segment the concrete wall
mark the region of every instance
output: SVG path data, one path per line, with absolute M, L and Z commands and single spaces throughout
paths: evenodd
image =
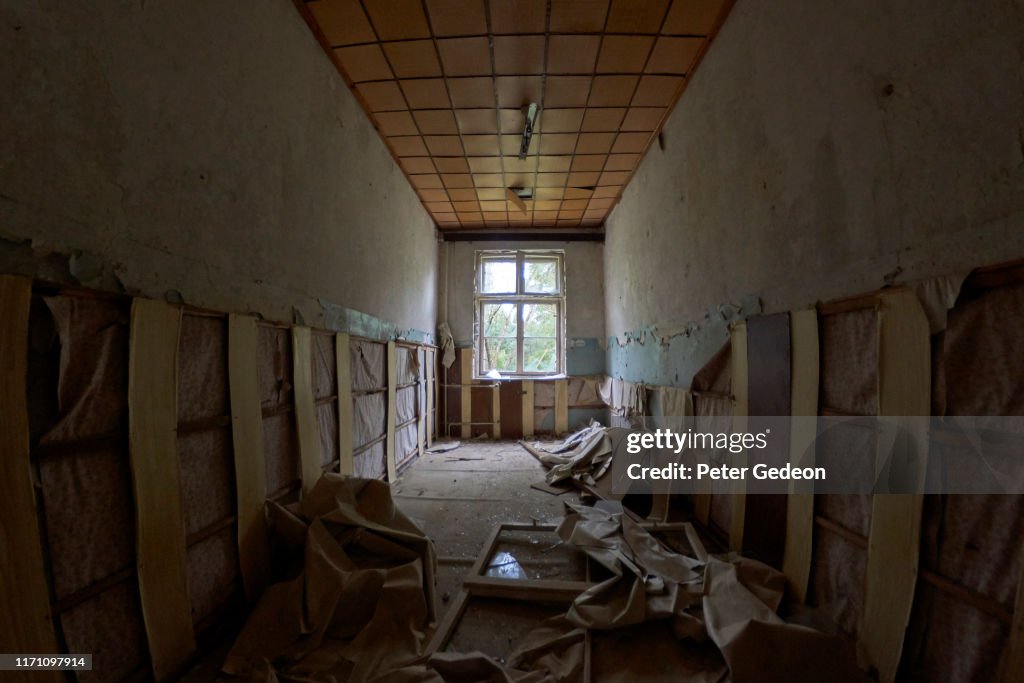
M 603 244 L 596 242 L 444 242 L 440 248 L 440 277 L 442 281 L 439 293 L 438 320 L 447 320 L 458 346 L 472 346 L 473 338 L 475 254 L 478 250 L 500 249 L 540 249 L 561 250 L 565 252 L 567 352 L 566 357 L 568 375 L 604 374 L 605 354 L 602 340 L 605 333 L 603 271 Z
M 739 0 L 664 129 L 664 150 L 653 147 L 606 226 L 605 264 L 610 373 L 631 380 L 683 386 L 725 338 L 728 319 L 763 310 L 773 312 L 1024 256 L 1024 5 L 1013 0 L 873 1 Z
M 435 331 L 436 250 L 432 221 L 290 0 L 150 1 L 0 0 L 0 131 L 0 270 L 174 299 L 220 310 L 261 312 L 267 318 L 291 320 L 294 307 L 305 323 L 367 333 L 418 336 Z

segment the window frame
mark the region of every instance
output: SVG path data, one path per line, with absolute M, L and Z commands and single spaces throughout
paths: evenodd
M 516 308 L 516 367 L 515 371 L 501 372 L 502 379 L 530 379 L 565 376 L 565 255 L 563 250 L 508 249 L 502 250 L 479 250 L 475 252 L 474 289 L 474 379 L 487 379 L 488 368 L 483 368 L 486 338 L 483 327 L 484 306 L 488 304 L 513 304 Z M 524 370 L 525 327 L 523 316 L 524 304 L 554 304 L 556 308 L 556 366 L 554 371 L 528 371 Z M 530 292 L 526 290 L 525 275 L 525 263 L 533 259 L 549 259 L 555 262 L 558 291 L 552 293 Z M 489 261 L 515 261 L 516 292 L 484 293 L 484 264 Z

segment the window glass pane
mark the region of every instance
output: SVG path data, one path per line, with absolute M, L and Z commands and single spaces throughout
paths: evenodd
M 484 353 L 482 361 L 482 369 L 485 374 L 491 370 L 497 370 L 501 372 L 516 372 L 516 338 L 496 338 L 484 340 Z
M 557 337 L 557 304 L 543 304 L 529 303 L 523 305 L 524 337 Z
M 516 293 L 516 260 L 501 259 L 486 259 L 481 262 L 482 268 L 482 293 L 490 294 L 499 293 Z
M 557 351 L 556 338 L 530 338 L 524 340 L 524 372 L 555 372 L 557 368 Z
M 527 257 L 524 264 L 524 284 L 526 292 L 535 293 L 558 293 L 559 289 L 557 260 L 552 258 L 533 258 Z
M 482 328 L 484 337 L 510 337 L 515 338 L 517 334 L 517 306 L 513 303 L 489 303 L 483 305 L 483 313 Z

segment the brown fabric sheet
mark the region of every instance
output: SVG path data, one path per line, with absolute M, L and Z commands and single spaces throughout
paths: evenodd
M 301 469 L 298 451 L 298 439 L 293 412 L 268 416 L 263 419 L 264 451 L 268 496 L 301 478 Z
M 846 414 L 859 415 L 878 415 L 878 317 L 875 309 L 863 309 L 819 317 L 821 340 L 820 375 L 821 406 Z
M 379 343 L 375 343 L 362 340 L 351 340 L 350 347 L 351 381 L 353 390 L 366 390 L 379 389 L 385 387 L 387 382 L 385 365 L 386 353 L 386 345 Z
M 694 376 L 691 382 L 691 389 L 695 391 L 714 392 L 727 394 L 731 392 L 731 340 L 727 340 L 723 345 Z
M 336 343 L 334 334 L 314 332 L 311 337 L 312 375 L 313 382 L 314 398 L 323 398 L 337 394 L 337 372 Z
M 122 681 L 135 670 L 149 666 L 149 656 L 139 598 L 138 583 L 133 579 L 118 584 L 58 617 L 69 653 L 93 653 L 93 671 L 75 673 L 81 683 L 104 681 Z
M 387 428 L 387 396 L 383 393 L 375 393 L 355 396 L 353 400 L 353 448 L 359 448 L 385 433 Z
M 573 408 L 586 407 L 606 407 L 600 396 L 600 385 L 603 378 L 597 377 L 569 377 L 567 381 L 568 406 Z
M 293 404 L 293 391 L 291 341 L 291 330 L 263 325 L 258 325 L 259 351 L 258 372 L 261 403 L 264 408 Z
M 128 310 L 124 303 L 106 300 L 57 296 L 43 299 L 51 312 L 60 342 L 60 367 L 57 394 L 59 411 L 56 422 L 40 438 L 41 443 L 66 442 L 127 429 Z
M 362 452 L 354 455 L 354 473 L 356 477 L 375 479 L 381 479 L 385 476 L 386 470 L 386 449 L 385 444 L 381 441 Z
M 395 350 L 396 362 L 396 378 L 398 384 L 407 384 L 415 381 L 421 377 L 421 367 L 418 350 L 402 346 L 396 346 Z
M 867 555 L 864 549 L 851 543 L 843 537 L 816 525 L 813 537 L 813 551 L 807 601 L 809 605 L 817 607 L 832 618 L 847 635 L 854 638 L 857 634 L 864 603 Z
M 228 391 L 227 346 L 227 324 L 225 319 L 184 314 L 182 320 L 178 354 L 178 423 L 198 419 L 230 414 Z
M 282 539 L 296 558 L 302 557 L 302 571 L 296 578 L 272 585 L 264 593 L 227 657 L 223 671 L 237 675 L 269 675 L 270 666 L 288 676 L 316 680 L 366 681 L 413 661 L 421 654 L 425 628 L 433 613 L 434 550 L 431 541 L 392 502 L 389 485 L 382 482 L 326 474 L 301 502 L 287 508 L 269 503 L 273 533 Z
M 316 409 L 320 446 L 320 462 L 323 467 L 339 459 L 338 410 L 335 402 L 318 405 Z
M 238 595 L 240 573 L 237 546 L 237 527 L 233 524 L 216 534 L 189 547 L 186 556 L 186 565 L 188 586 L 193 623 L 197 624 L 214 613 L 219 608 L 234 599 Z
M 554 398 L 555 394 L 554 381 L 550 381 L 534 380 L 534 408 L 550 408 L 554 407 Z
M 396 424 L 401 424 L 418 416 L 417 394 L 418 395 L 417 387 L 407 387 L 396 392 Z
M 229 429 L 220 429 L 178 435 L 177 441 L 180 469 L 182 500 L 185 512 L 186 534 L 193 534 L 234 514 L 235 508 L 235 483 L 233 454 Z

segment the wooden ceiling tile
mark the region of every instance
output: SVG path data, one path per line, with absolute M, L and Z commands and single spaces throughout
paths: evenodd
M 537 156 L 529 156 L 525 159 L 520 159 L 515 156 L 503 156 L 502 160 L 505 172 L 510 173 L 522 173 L 527 174 L 534 173 L 538 169 Z
M 581 126 L 584 111 L 581 107 L 574 109 L 547 109 L 541 113 L 540 120 L 541 126 L 541 130 L 546 133 L 561 133 L 570 132 L 575 133 L 579 131 Z
M 401 91 L 395 81 L 383 81 L 381 82 L 363 83 L 358 85 L 356 89 L 371 112 L 407 110 L 406 103 Z
M 599 217 L 590 217 L 585 212 L 584 219 L 579 223 L 583 227 L 600 227 L 603 222 L 603 215 Z
M 443 202 L 426 202 L 425 207 L 433 213 L 454 213 L 454 209 L 451 202 L 445 201 Z
M 438 78 L 425 79 L 407 80 L 399 81 L 400 86 L 405 95 L 409 105 L 413 109 L 439 109 L 451 107 L 447 93 L 444 79 Z
M 432 189 L 442 189 L 443 185 L 439 175 L 414 175 L 412 176 L 408 176 L 412 185 L 416 188 L 421 190 Z
M 616 153 L 609 156 L 608 162 L 603 170 L 614 171 L 630 171 L 634 170 L 640 159 L 641 154 L 620 154 Z
M 378 128 L 383 136 L 401 136 L 416 135 L 418 132 L 414 122 L 408 111 L 401 111 L 399 112 L 379 112 L 373 115 Z
M 546 15 L 546 0 L 520 0 L 513 2 L 506 0 L 490 0 L 491 27 L 495 34 L 517 34 L 540 33 L 545 32 Z
M 608 0 L 552 0 L 550 13 L 550 31 L 560 33 L 597 33 L 603 31 L 608 10 Z
M 474 200 L 470 201 L 457 201 L 452 203 L 457 212 L 474 211 L 480 211 L 479 203 Z
M 477 198 L 481 201 L 495 201 L 504 200 L 506 193 L 506 188 L 478 188 L 474 190 Z
M 464 135 L 483 134 L 496 134 L 498 131 L 498 124 L 494 109 L 456 109 L 455 116 L 460 130 Z
M 645 75 L 641 79 L 631 104 L 634 107 L 666 107 L 671 105 L 674 101 L 679 88 L 684 80 L 682 77 Z
M 569 210 L 561 209 L 558 214 L 560 225 L 562 219 L 566 219 L 573 223 L 583 218 L 584 211 L 580 210 Z
M 582 121 L 581 128 L 582 132 L 608 132 L 617 131 L 627 110 L 624 108 L 591 108 L 586 110 Z
M 465 157 L 438 157 L 433 159 L 434 164 L 438 172 L 443 173 L 469 173 L 469 167 Z
M 612 0 L 606 29 L 608 33 L 658 33 L 661 28 L 670 0 Z
M 549 188 L 537 188 L 535 191 L 535 198 L 538 200 L 561 199 L 565 192 L 565 188 L 561 187 L 551 187 Z
M 595 77 L 593 85 L 588 102 L 589 107 L 602 106 L 618 107 L 628 105 L 638 79 L 636 75 L 604 75 Z
M 596 199 L 599 198 L 615 198 L 620 194 L 623 188 L 620 186 L 600 186 L 595 188 L 592 196 Z
M 605 133 L 584 133 L 580 135 L 576 148 L 576 154 L 605 154 L 609 152 L 615 139 L 616 133 L 607 132 Z
M 481 201 L 480 204 L 482 212 L 502 212 L 507 211 L 506 201 L 501 200 L 499 201 Z
M 568 186 L 575 188 L 588 188 L 596 185 L 600 175 L 598 172 L 574 172 L 569 174 L 568 181 Z
M 498 117 L 500 132 L 511 134 L 521 134 L 525 126 L 525 116 L 522 110 L 518 109 L 500 109 L 498 112 Z M 538 126 L 543 122 L 538 120 Z
M 414 111 L 413 115 L 421 133 L 427 135 L 457 135 L 458 131 L 453 113 L 450 109 L 445 109 L 441 110 L 422 110 Z
M 564 187 L 568 176 L 564 173 L 538 173 L 537 176 L 536 187 Z
M 615 198 L 611 197 L 607 198 L 599 198 L 591 199 L 588 206 L 588 210 L 608 210 L 615 202 Z
M 533 203 L 535 211 L 542 211 L 551 210 L 556 211 L 561 207 L 561 199 L 553 199 L 551 200 L 535 200 Z
M 500 226 L 506 223 L 508 219 L 508 213 L 504 211 L 500 212 L 485 212 L 483 214 L 484 220 L 487 225 L 491 227 Z
M 458 226 L 458 221 L 457 214 L 453 213 L 434 213 L 433 216 L 437 222 L 443 225 L 451 225 Z
M 449 201 L 449 194 L 443 189 L 421 189 L 416 192 L 424 202 L 434 202 Z
M 405 42 L 389 43 L 384 43 L 384 50 L 397 77 L 401 79 L 440 76 L 442 71 L 434 49 L 433 42 L 425 39 Z
M 594 220 L 603 219 L 607 214 L 607 209 L 587 209 L 584 214 L 584 220 Z
M 541 172 L 566 172 L 570 170 L 570 164 L 573 157 L 567 156 L 542 156 L 538 156 L 538 170 Z
M 428 157 L 407 157 L 400 159 L 400 165 L 407 174 L 433 174 L 437 172 L 430 158 Z
M 392 79 L 391 70 L 378 44 L 370 44 L 351 47 L 339 48 L 335 50 L 349 79 L 355 83 L 366 81 Z
M 558 133 L 550 134 L 546 133 L 541 136 L 540 145 L 539 149 L 541 154 L 549 155 L 572 154 L 576 145 L 577 135 L 573 133 Z
M 453 202 L 460 201 L 477 201 L 477 191 L 472 188 L 454 188 L 447 191 Z
M 478 212 L 460 212 L 458 215 L 460 222 L 463 227 L 478 227 L 483 225 L 482 213 Z
M 585 210 L 588 204 L 589 200 L 585 199 L 577 199 L 573 200 L 563 200 L 561 208 L 563 210 Z
M 508 108 L 515 109 L 523 107 L 533 102 L 540 103 L 543 89 L 543 78 L 539 76 L 502 76 L 495 79 L 497 92 L 498 104 L 499 108 Z
M 597 66 L 596 73 L 639 73 L 643 71 L 648 55 L 654 42 L 654 38 L 645 36 L 628 36 L 606 35 L 603 40 Z
M 670 9 L 662 30 L 664 34 L 679 35 L 708 35 L 712 29 L 725 0 L 675 0 Z
M 574 186 L 565 188 L 564 197 L 566 200 L 577 199 L 589 199 L 593 193 L 593 190 L 585 187 L 578 187 Z
M 449 192 L 454 189 L 467 189 L 473 187 L 472 176 L 469 174 L 442 174 L 441 177 L 444 186 L 449 189 Z
M 548 74 L 589 74 L 593 72 L 600 44 L 600 35 L 554 35 L 549 38 L 548 57 Z
M 467 162 L 472 173 L 501 173 L 503 169 L 501 161 L 501 157 L 491 156 L 483 157 L 469 157 Z M 466 141 L 466 147 L 469 148 L 469 143 Z
M 502 155 L 510 156 L 519 154 L 522 140 L 522 136 L 518 134 L 500 135 L 500 150 Z M 539 136 L 534 136 L 531 140 L 527 155 L 536 155 L 538 152 L 538 146 Z
M 501 188 L 505 186 L 505 182 L 502 173 L 484 173 L 482 174 L 473 174 L 474 185 L 478 188 Z
M 569 108 L 586 106 L 592 80 L 590 76 L 547 76 L 543 101 L 545 108 Z
M 599 178 L 597 185 L 601 186 L 618 185 L 625 185 L 628 181 L 630 176 L 630 172 L 604 171 Z
M 490 50 L 487 37 L 472 37 L 470 38 L 455 38 L 438 40 L 437 43 L 445 74 L 450 77 L 475 76 L 492 74 Z
M 389 137 L 385 140 L 398 157 L 415 156 L 428 156 L 428 151 L 422 139 L 419 135 L 410 136 Z
M 423 12 L 421 0 L 364 0 L 364 5 L 380 40 L 384 41 L 393 40 L 403 40 L 417 38 L 426 38 L 430 36 L 429 28 L 426 17 Z
M 426 0 L 430 22 L 434 35 L 443 37 L 456 36 L 485 35 L 487 30 L 484 0 Z
M 623 132 L 618 135 L 612 148 L 612 152 L 616 154 L 629 153 L 639 153 L 643 152 L 652 133 L 647 132 Z
M 549 224 L 554 225 L 553 221 L 557 219 L 558 210 L 534 210 L 534 223 L 541 225 Z
M 307 4 L 321 30 L 332 46 L 376 42 L 376 36 L 358 0 L 319 0 Z
M 544 74 L 545 44 L 545 36 L 499 36 L 493 38 L 494 60 L 494 73 L 511 75 Z
M 581 154 L 577 153 L 572 159 L 571 170 L 574 172 L 590 172 L 603 170 L 607 157 L 605 154 Z
M 659 107 L 632 107 L 628 111 L 621 127 L 621 131 L 656 131 L 667 109 Z
M 493 79 L 489 77 L 472 77 L 468 78 L 448 79 L 448 87 L 453 106 L 457 109 L 490 108 L 495 107 L 495 87 Z
M 424 136 L 424 141 L 430 151 L 431 156 L 463 156 L 464 152 L 459 137 L 454 135 L 440 136 L 435 135 L 433 136 Z
M 462 139 L 466 154 L 472 156 L 492 156 L 496 157 L 500 156 L 498 141 L 498 136 L 494 135 L 464 135 Z
M 704 38 L 672 37 L 663 36 L 658 39 L 645 70 L 646 73 L 672 74 L 685 74 L 689 72 L 704 42 Z

